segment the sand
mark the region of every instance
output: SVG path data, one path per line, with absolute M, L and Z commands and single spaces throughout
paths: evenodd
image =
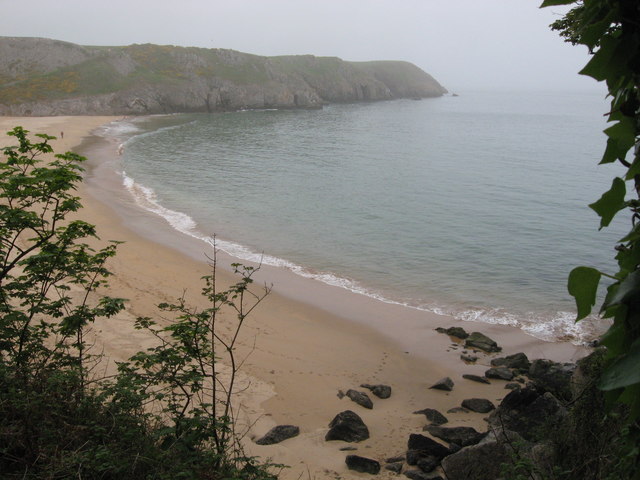
M 494 355 L 480 354 L 476 365 L 468 365 L 459 358 L 464 348 L 450 337 L 434 332 L 436 326 L 460 325 L 468 331 L 482 331 L 504 347 L 504 355 L 524 351 L 531 358 L 549 358 L 560 361 L 576 360 L 587 351 L 571 344 L 543 342 L 510 327 L 456 321 L 451 318 L 384 303 L 300 277 L 274 267 L 262 267 L 258 284 L 273 285 L 273 291 L 245 322 L 238 355 L 248 357 L 242 371 L 242 392 L 235 397 L 236 407 L 243 412 L 240 428 L 246 430 L 244 442 L 247 453 L 290 466 L 280 474 L 283 479 L 359 478 L 363 475 L 348 471 L 343 460 L 349 452 L 380 460 L 405 453 L 409 433 L 421 433 L 426 423 L 424 416 L 411 413 L 428 407 L 438 409 L 449 418 L 449 426 L 472 426 L 485 431 L 484 413 L 444 413 L 470 397 L 487 398 L 497 404 L 508 391 L 501 380 L 485 385 L 461 378 L 464 373 L 483 375 Z M 140 315 L 164 320 L 155 305 L 185 296 L 189 303 L 202 308 L 205 304 L 199 294 L 202 287 L 201 277 L 211 272 L 205 256 L 212 251 L 205 244 L 177 233 L 160 218 L 139 209 L 120 187 L 119 182 L 108 168 L 100 168 L 117 156 L 117 145 L 83 145 L 82 152 L 96 152 L 96 159 L 79 191 L 84 207 L 79 217 L 97 225 L 100 239 L 123 241 L 109 267 L 112 272 L 109 294 L 128 299 L 126 310 L 115 318 L 95 322 L 96 350 L 105 352 L 104 371 L 111 371 L 115 360 L 124 360 L 136 351 L 154 344 L 148 334 L 133 329 L 133 320 Z M 111 117 L 68 117 L 22 118 L 0 117 L 2 133 L 19 124 L 33 133 L 65 134 L 51 143 L 57 152 L 77 149 L 96 127 L 118 119 Z M 328 424 L 337 413 L 349 409 L 359 414 L 370 429 L 371 439 L 354 445 L 324 441 Z M 382 383 L 392 386 L 392 398 L 382 400 L 370 395 L 375 405 L 371 411 L 337 395 L 340 390 L 359 389 L 361 383 Z M 259 446 L 252 442 L 278 423 L 298 425 L 302 434 L 275 446 Z M 446 375 L 456 383 L 452 392 L 434 391 L 427 387 Z M 221 255 L 220 282 L 230 284 L 234 281 L 227 265 L 234 260 Z M 11 137 L 0 136 L 0 146 L 11 144 Z M 347 445 L 358 449 L 352 452 L 339 450 Z M 383 470 L 381 475 L 395 476 Z

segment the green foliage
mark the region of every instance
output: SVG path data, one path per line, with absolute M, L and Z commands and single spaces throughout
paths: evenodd
M 590 206 L 601 218 L 600 228 L 606 227 L 622 211 L 629 211 L 632 227 L 630 233 L 616 246 L 618 271 L 610 276 L 614 281 L 608 288 L 601 312 L 605 318 L 613 318 L 613 323 L 602 339 L 602 344 L 607 347 L 607 358 L 599 384 L 611 406 L 618 402 L 628 406 L 627 437 L 630 445 L 626 457 L 640 468 L 640 373 L 640 236 L 637 225 L 640 218 L 640 202 L 637 198 L 625 199 L 628 190 L 640 195 L 640 3 L 634 0 L 585 0 L 581 2 L 554 0 L 545 0 L 541 7 L 578 3 L 561 19 L 551 25 L 570 43 L 586 45 L 593 56 L 580 73 L 606 83 L 611 102 L 608 120 L 612 125 L 604 131 L 607 136 L 606 148 L 600 163 L 620 162 L 627 170 L 623 178 L 615 178 L 610 190 Z M 600 272 L 579 266 L 569 277 L 569 291 L 576 299 L 579 320 L 589 313 L 594 302 L 594 291 L 597 287 Z M 634 186 L 627 190 L 626 181 Z
M 73 365 L 81 372 L 86 368 L 84 333 L 87 326 L 97 317 L 109 317 L 123 308 L 122 300 L 105 297 L 98 299 L 91 297 L 98 287 L 105 286 L 109 272 L 105 267 L 106 260 L 115 254 L 115 243 L 96 252 L 84 241 L 95 236 L 95 227 L 81 220 L 69 221 L 65 217 L 81 208 L 79 198 L 73 194 L 76 186 L 81 179 L 81 163 L 85 159 L 71 152 L 55 155 L 46 165 L 42 166 L 41 155 L 53 153 L 48 141 L 55 137 L 37 135 L 41 142 L 31 143 L 24 129 L 17 127 L 8 134 L 16 138 L 18 145 L 3 149 L 4 159 L 0 165 L 0 363 L 26 376 L 45 368 L 55 370 Z M 48 341 L 51 336 L 56 342 Z
M 190 308 L 181 297 L 176 304 L 161 304 L 159 309 L 175 317 L 167 326 L 160 326 L 149 318 L 138 318 L 136 328 L 148 331 L 157 339 L 157 345 L 135 355 L 127 362 L 119 364 L 121 385 L 113 397 L 117 400 L 123 392 L 132 392 L 145 402 L 152 400 L 162 407 L 156 421 L 164 421 L 165 427 L 158 432 L 161 444 L 166 448 L 193 451 L 211 450 L 211 466 L 216 470 L 236 469 L 254 461 L 244 455 L 235 429 L 237 417 L 233 407 L 238 372 L 245 359 L 239 359 L 236 351 L 239 335 L 246 318 L 271 291 L 266 286 L 261 293 L 254 293 L 250 288 L 256 268 L 234 264 L 235 273 L 241 277 L 237 283 L 226 290 L 219 291 L 216 284 L 216 251 L 214 246 L 212 274 L 204 278 L 205 284 L 202 293 L 210 306 L 201 310 Z M 226 371 L 221 373 L 218 362 L 220 358 L 225 359 Z M 235 317 L 235 321 L 229 320 L 228 315 Z M 224 329 L 220 320 L 224 315 Z
M 101 357 L 92 355 L 84 336 L 96 318 L 113 316 L 123 308 L 123 300 L 97 295 L 96 289 L 107 287 L 107 260 L 115 254 L 116 242 L 96 251 L 87 242 L 96 237 L 94 225 L 67 218 L 82 207 L 74 191 L 81 178 L 81 157 L 70 152 L 54 156 L 49 141 L 55 137 L 36 135 L 39 141 L 32 143 L 20 126 L 9 132 L 19 144 L 4 149 L 0 169 L 0 419 L 0 471 L 3 479 L 79 478 L 92 479 L 220 479 L 273 480 L 268 466 L 243 455 L 236 436 L 231 396 L 241 363 L 234 352 L 242 323 L 263 297 L 249 291 L 254 269 L 236 265 L 242 281 L 224 292 L 215 291 L 215 264 L 204 291 L 212 306 L 200 312 L 189 309 L 183 301 L 175 305 L 162 305 L 164 311 L 178 314 L 177 322 L 158 328 L 150 319 L 139 319 L 138 326 L 152 332 L 159 341 L 159 347 L 135 355 L 130 363 L 120 364 L 120 374 L 113 379 L 97 377 L 92 371 Z M 238 322 L 231 338 L 220 335 L 215 326 L 221 307 L 234 311 Z M 217 348 L 230 360 L 231 376 L 225 384 L 218 375 Z

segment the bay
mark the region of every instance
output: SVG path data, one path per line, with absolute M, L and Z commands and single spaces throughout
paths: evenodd
M 607 190 L 614 175 L 622 171 L 615 166 L 597 166 L 605 144 L 603 116 L 608 104 L 599 93 L 469 92 L 456 97 L 346 105 L 326 105 L 322 110 L 258 111 L 152 117 L 124 120 L 105 134 L 118 136 L 125 146 L 121 165 L 126 186 L 143 206 L 165 217 L 179 231 L 203 238 L 216 233 L 220 247 L 242 259 L 257 260 L 262 253 L 265 262 L 385 301 L 449 314 L 467 320 L 516 325 L 541 338 L 583 341 L 594 335 L 595 329 L 573 325 L 573 302 L 565 290 L 569 269 L 584 264 L 611 271 L 614 242 L 624 234 L 624 220 L 599 233 L 597 216 L 586 206 Z

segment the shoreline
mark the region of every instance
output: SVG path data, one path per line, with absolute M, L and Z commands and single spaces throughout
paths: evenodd
M 249 388 L 239 399 L 251 427 L 248 438 L 257 438 L 278 423 L 300 425 L 301 435 L 276 446 L 258 446 L 247 440 L 247 453 L 293 466 L 283 472 L 282 478 L 298 478 L 301 474 L 325 477 L 359 478 L 345 468 L 341 442 L 324 442 L 327 425 L 336 414 L 349 408 L 361 415 L 371 431 L 371 439 L 356 445 L 360 454 L 381 460 L 402 452 L 409 434 L 421 432 L 425 420 L 411 412 L 427 407 L 445 411 L 469 397 L 485 397 L 496 403 L 508 392 L 499 380 L 487 386 L 461 379 L 463 373 L 482 375 L 492 356 L 482 354 L 477 365 L 468 365 L 459 359 L 462 348 L 447 337 L 434 331 L 435 327 L 463 326 L 467 331 L 481 331 L 500 343 L 505 355 L 523 351 L 532 359 L 547 358 L 558 361 L 574 361 L 589 350 L 563 342 L 543 342 L 513 327 L 457 321 L 452 318 L 385 303 L 273 267 L 262 266 L 258 282 L 275 285 L 273 292 L 249 319 L 242 341 L 245 351 L 251 353 L 245 371 Z M 121 186 L 121 179 L 108 178 L 108 149 L 94 150 L 96 139 L 82 145 L 82 155 L 97 154 L 79 191 L 84 207 L 78 216 L 97 225 L 102 244 L 111 239 L 124 241 L 109 267 L 114 274 L 110 282 L 112 295 L 128 298 L 127 310 L 110 321 L 98 322 L 95 327 L 99 343 L 111 360 L 121 360 L 149 344 L 149 339 L 131 325 L 136 316 L 157 316 L 156 303 L 174 300 L 186 292 L 189 301 L 198 306 L 201 276 L 208 274 L 204 243 L 181 234 L 160 218 L 137 207 Z M 64 138 L 51 142 L 56 152 L 78 148 L 94 129 L 118 117 L 67 117 L 21 118 L 1 117 L 0 124 L 5 132 L 17 124 L 34 133 L 64 134 Z M 394 393 L 389 400 L 376 400 L 374 410 L 367 411 L 336 395 L 338 390 L 357 389 L 361 383 L 385 383 L 391 385 Z M 485 429 L 481 414 L 450 414 L 451 426 L 465 425 Z M 450 393 L 427 390 L 430 385 L 446 375 L 454 379 L 457 387 Z M 233 276 L 224 270 L 222 281 L 230 285 Z M 223 265 L 237 261 L 221 254 Z

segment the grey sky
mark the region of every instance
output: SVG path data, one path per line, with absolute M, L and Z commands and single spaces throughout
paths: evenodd
M 539 10 L 540 0 L 161 0 L 0 0 L 0 35 L 48 37 L 86 45 L 126 45 L 134 43 L 152 43 L 213 48 L 228 48 L 261 55 L 308 54 L 340 57 L 346 60 L 406 60 L 414 63 L 432 75 L 451 91 L 493 88 L 515 90 L 600 90 L 604 93 L 604 87 L 576 74 L 588 59 L 586 49 L 566 44 L 547 26 L 565 10 L 558 8 Z

